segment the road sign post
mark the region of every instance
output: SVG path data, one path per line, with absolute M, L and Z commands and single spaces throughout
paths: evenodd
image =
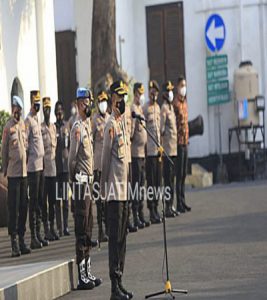
M 221 104 L 226 103 L 230 101 L 229 85 L 228 74 L 228 55 L 218 55 L 218 52 L 222 49 L 225 42 L 226 34 L 226 28 L 223 20 L 221 16 L 217 14 L 212 14 L 208 19 L 205 28 L 205 38 L 207 47 L 210 52 L 216 55 L 207 56 L 206 61 L 207 94 L 207 101 L 209 106 L 213 105 L 217 106 L 218 115 L 219 145 L 219 152 L 220 162 L 217 174 L 219 181 L 224 181 L 225 175 L 225 168 L 223 164 L 222 147 L 222 137 L 221 114 Z

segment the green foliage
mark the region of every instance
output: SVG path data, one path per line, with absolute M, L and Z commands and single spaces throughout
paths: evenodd
M 1 158 L 2 153 L 1 149 L 2 137 L 4 127 L 10 117 L 10 114 L 2 110 L 0 112 L 0 169 L 2 166 L 2 156 Z

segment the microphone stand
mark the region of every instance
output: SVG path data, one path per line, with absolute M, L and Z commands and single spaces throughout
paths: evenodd
M 163 213 L 163 227 L 164 247 L 165 255 L 166 271 L 167 279 L 165 283 L 165 289 L 145 296 L 145 299 L 151 298 L 157 296 L 165 294 L 166 295 L 170 295 L 174 300 L 175 298 L 176 297 L 172 294 L 175 293 L 187 294 L 189 292 L 186 290 L 174 289 L 172 288 L 170 279 L 169 274 L 168 256 L 167 245 L 166 229 L 165 210 L 165 204 L 164 197 L 162 197 Z M 172 166 L 174 166 L 174 162 L 172 160 L 166 152 L 160 143 L 156 140 L 154 136 L 146 126 L 143 122 L 145 121 L 138 118 L 137 118 L 139 121 L 141 125 L 146 131 L 153 141 L 157 146 L 158 147 L 161 154 L 164 153 L 165 157 L 168 159 Z

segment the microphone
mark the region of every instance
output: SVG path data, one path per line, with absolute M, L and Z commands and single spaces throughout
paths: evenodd
M 139 120 L 139 121 L 143 121 L 146 122 L 146 119 L 142 116 L 138 114 L 135 113 L 135 111 L 132 111 L 132 118 L 135 118 Z

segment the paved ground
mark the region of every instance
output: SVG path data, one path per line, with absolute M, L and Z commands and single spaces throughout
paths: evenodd
M 168 246 L 171 278 L 173 288 L 189 289 L 189 295 L 177 295 L 176 299 L 230 300 L 267 299 L 267 182 L 262 182 L 255 184 L 249 183 L 224 186 L 202 191 L 192 191 L 187 193 L 189 203 L 193 208 L 192 212 L 167 221 Z M 135 293 L 134 299 L 142 300 L 146 294 L 163 289 L 164 285 L 162 271 L 163 254 L 162 225 L 155 225 L 136 234 L 129 235 L 124 279 L 125 285 Z M 13 260 L 8 258 L 9 245 L 4 237 L 5 231 L 1 229 L 0 234 L 1 241 L 0 248 L 0 266 L 14 264 L 69 258 L 73 256 L 73 237 L 64 239 L 60 242 L 53 243 L 47 250 L 38 251 L 27 257 Z M 82 299 L 105 300 L 110 298 L 110 284 L 108 276 L 107 248 L 105 244 L 101 251 L 93 251 L 92 256 L 94 273 L 100 275 L 104 280 L 103 286 L 90 292 L 74 291 L 62 298 L 63 300 L 74 299 Z

